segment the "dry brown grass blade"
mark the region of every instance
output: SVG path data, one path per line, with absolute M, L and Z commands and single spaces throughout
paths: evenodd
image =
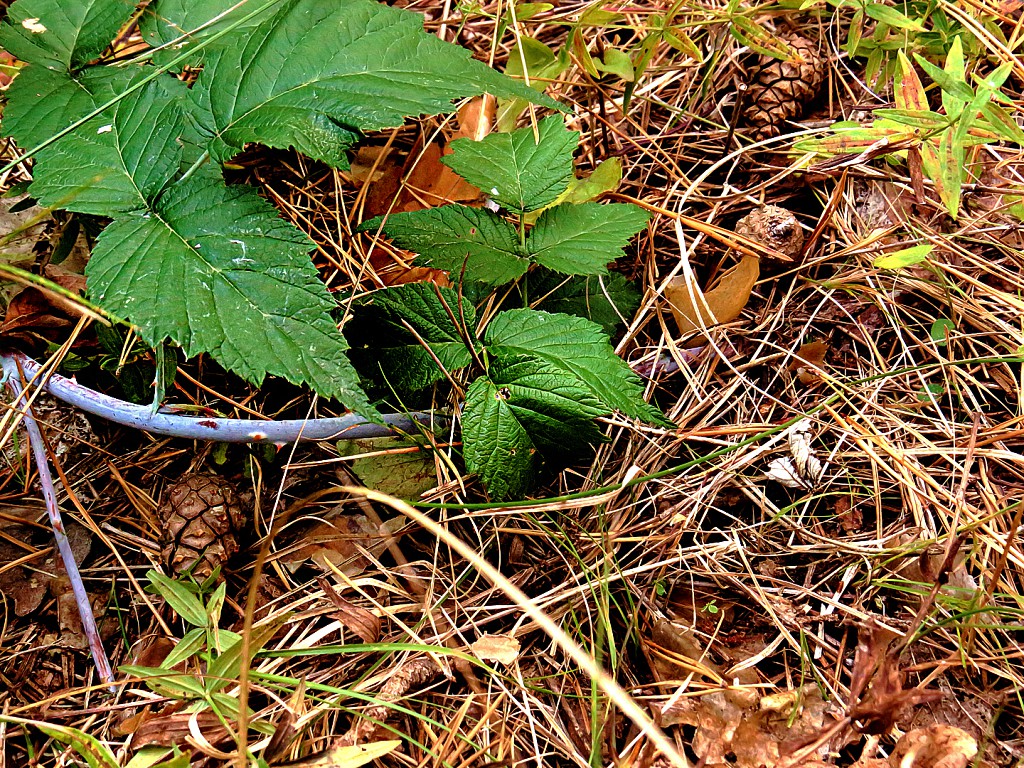
M 347 486 L 340 489 L 344 492 L 386 505 L 406 516 L 442 541 L 483 575 L 514 602 L 587 674 L 634 725 L 655 744 L 670 764 L 679 768 L 690 768 L 690 764 L 663 732 L 616 681 L 606 673 L 590 654 L 585 651 L 543 611 L 534 604 L 524 593 L 474 550 L 451 532 L 405 502 L 366 488 Z

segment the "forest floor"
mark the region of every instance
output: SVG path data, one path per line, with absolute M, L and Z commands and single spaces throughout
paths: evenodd
M 521 5 L 514 22 L 496 2 L 452 4 L 426 0 L 406 6 L 425 15 L 428 29 L 504 72 L 517 39 L 533 38 L 533 67 L 551 51 L 547 93 L 569 106 L 568 126 L 581 132 L 580 174 L 616 157 L 623 181 L 602 199 L 643 203 L 653 219 L 612 270 L 635 282 L 640 296 L 612 341 L 676 429 L 605 418 L 606 442 L 568 467 L 550 469 L 525 502 L 489 504 L 473 479 L 461 475 L 453 438 L 439 434 L 434 452 L 322 443 L 272 449 L 154 438 L 49 404 L 40 414 L 59 473 L 62 510 L 118 681 L 114 695 L 99 683 L 43 513 L 38 480 L 13 432 L 0 479 L 0 702 L 4 715 L 78 730 L 102 742 L 124 763 L 148 744 L 157 758 L 179 747 L 197 764 L 226 765 L 238 744 L 237 723 L 218 710 L 243 687 L 253 710 L 246 743 L 271 766 L 320 754 L 318 765 L 354 766 L 350 745 L 383 743 L 381 764 L 411 766 L 529 765 L 708 766 L 1011 766 L 1024 761 L 1024 549 L 1019 538 L 1024 484 L 1024 226 L 1024 149 L 998 138 L 970 143 L 954 175 L 938 143 L 871 133 L 875 110 L 900 106 L 899 87 L 910 88 L 897 52 L 918 53 L 941 67 L 958 35 L 969 71 L 985 77 L 1005 61 L 1013 64 L 1000 89 L 1010 114 L 1024 106 L 1024 27 L 1019 0 L 938 0 L 930 3 L 786 2 L 754 9 L 727 2 L 604 4 Z M 489 123 L 488 105 L 481 102 L 448 119 L 423 119 L 369 139 L 345 172 L 288 152 L 252 148 L 236 159 L 231 175 L 251 183 L 319 244 L 313 259 L 339 298 L 396 282 L 445 279 L 355 227 L 395 204 L 416 207 L 454 199 L 437 158 L 446 141 Z M 167 590 L 148 587 L 146 573 L 166 563 L 166 488 L 194 472 L 228 480 L 247 519 L 237 536 L 240 551 L 222 565 L 227 591 L 220 612 L 185 623 Z M 222 666 L 226 684 L 205 700 L 181 681 L 201 672 L 182 661 L 180 679 L 146 685 L 122 666 L 158 667 L 186 634 L 197 646 L 246 627 L 246 602 L 263 647 L 248 665 Z M 211 364 L 182 363 L 169 399 L 236 415 L 275 416 L 311 408 L 288 386 L 254 389 Z M 103 351 L 77 319 L 57 318 L 55 343 L 78 342 L 63 370 L 117 394 L 146 382 L 149 353 L 125 339 L 123 355 Z M 750 297 L 733 285 L 737 221 L 769 204 L 794 214 L 804 239 L 786 262 L 763 255 Z M 509 594 L 510 581 L 604 669 L 676 747 L 677 757 L 659 753 L 648 736 Z M 0 723 L 0 766 L 81 764 L 66 732 L 29 729 Z M 681 280 L 712 287 L 722 274 L 715 308 L 737 319 L 683 333 L 664 294 Z M 40 261 L 63 247 L 69 274 L 87 257 L 91 233 L 56 213 L 37 227 L 22 256 Z M 386 504 L 340 490 L 357 484 L 415 500 L 450 535 L 443 540 Z M 508 580 L 492 580 L 451 546 L 450 536 L 464 541 Z M 836 120 L 861 123 L 864 135 L 827 144 Z M 919 67 L 931 108 L 941 111 L 940 91 Z M 782 104 L 785 119 L 767 125 L 757 111 Z M 23 165 L 2 181 L 9 189 L 31 174 Z M 208 607 L 213 586 L 182 597 Z M 440 387 L 433 406 L 451 407 Z

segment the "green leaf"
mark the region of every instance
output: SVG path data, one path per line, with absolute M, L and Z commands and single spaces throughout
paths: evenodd
M 915 52 L 914 57 L 919 66 L 938 84 L 943 91 L 947 91 L 966 103 L 974 98 L 974 91 L 967 83 L 946 72 Z
M 877 109 L 873 111 L 877 117 L 887 119 L 897 123 L 925 129 L 931 131 L 943 129 L 949 125 L 949 118 L 931 111 L 900 109 Z
M 248 186 L 225 187 L 218 175 L 201 173 L 167 188 L 152 211 L 133 212 L 113 221 L 100 236 L 86 270 L 91 294 L 107 308 L 128 318 L 139 327 L 142 338 L 152 347 L 169 338 L 181 345 L 187 357 L 207 351 L 229 369 L 258 385 L 269 372 L 295 383 L 308 382 L 319 394 L 335 398 L 371 419 L 376 413 L 358 386 L 358 378 L 345 354 L 347 346 L 330 313 L 336 306 L 307 255 L 312 244 Z
M 581 178 L 574 177 L 564 191 L 552 203 L 545 207 L 525 214 L 523 218 L 524 222 L 531 225 L 535 223 L 545 211 L 556 205 L 564 203 L 572 203 L 576 204 L 592 201 L 604 193 L 614 191 L 621 184 L 622 174 L 622 168 L 621 161 L 616 157 L 611 157 L 601 162 L 588 176 Z
M 212 692 L 222 689 L 236 680 L 241 670 L 243 647 L 242 637 L 239 637 L 237 641 L 231 644 L 208 665 L 206 683 L 207 690 Z M 290 618 L 290 614 L 284 614 L 252 627 L 249 637 L 248 651 L 250 659 L 264 647 Z
M 567 56 L 557 57 L 547 45 L 533 38 L 521 37 L 510 52 L 505 72 L 507 76 L 526 81 L 528 75 L 531 88 L 543 92 L 549 84 L 547 81 L 555 79 L 569 67 L 569 61 Z M 499 99 L 496 120 L 496 129 L 500 132 L 508 132 L 514 129 L 517 119 L 527 107 L 529 102 L 521 98 Z
M 934 180 L 938 189 L 940 198 L 945 205 L 951 217 L 955 220 L 959 212 L 962 186 L 965 170 L 965 149 L 964 144 L 957 140 L 958 136 L 953 130 L 947 130 L 940 137 L 939 148 L 940 174 Z M 961 116 L 962 121 L 966 116 L 966 110 Z
M 499 358 L 492 363 L 487 375 L 494 385 L 507 390 L 506 404 L 530 436 L 536 446 L 544 453 L 574 453 L 584 444 L 592 445 L 602 441 L 602 433 L 593 420 L 598 417 L 607 415 L 611 411 L 588 388 L 573 377 L 567 377 L 564 371 L 536 357 L 523 356 L 518 358 Z
M 1003 108 L 990 102 L 982 106 L 982 114 L 985 118 L 986 127 L 1007 141 L 1024 146 L 1024 132 L 1012 116 L 1007 113 Z
M 187 93 L 184 83 L 168 78 L 153 81 L 128 95 L 102 113 L 38 153 L 31 193 L 39 199 L 41 205 L 96 215 L 109 216 L 145 208 L 177 172 L 182 151 L 178 140 L 184 119 L 177 101 Z M 78 119 L 126 90 L 146 75 L 141 68 L 122 69 L 94 68 L 75 81 L 66 76 L 64 88 L 86 91 L 92 98 L 88 103 L 70 94 L 62 102 L 74 102 L 80 113 L 63 112 L 68 119 Z
M 433 452 L 418 439 L 404 437 L 385 437 L 357 440 L 344 440 L 337 443 L 339 455 L 346 458 L 346 464 L 362 485 L 400 499 L 411 500 L 419 499 L 421 495 L 437 486 L 437 475 Z
M 938 346 L 947 346 L 947 336 L 952 334 L 956 329 L 956 324 L 951 320 L 947 318 L 939 318 L 932 323 L 929 334 L 932 341 Z
M 567 130 L 561 117 L 554 115 L 540 121 L 537 126 L 538 135 L 536 141 L 532 126 L 505 134 L 493 133 L 478 142 L 462 138 L 451 143 L 452 154 L 441 158 L 443 162 L 465 179 L 482 190 L 503 207 L 519 213 L 540 208 L 555 200 L 573 178 L 572 155 L 578 144 L 579 133 Z
M 622 250 L 636 233 L 643 229 L 650 217 L 649 213 L 635 205 L 585 203 L 580 205 L 564 204 L 546 211 L 537 222 L 527 238 L 527 248 L 537 264 L 565 274 L 606 274 L 608 263 L 622 256 Z
M 149 570 L 146 575 L 150 582 L 160 595 L 182 619 L 196 627 L 205 627 L 207 619 L 206 612 L 199 598 L 185 585 L 154 570 Z
M 468 470 L 478 475 L 492 498 L 498 500 L 522 497 L 528 488 L 533 474 L 536 449 L 530 437 L 511 409 L 507 401 L 511 394 L 508 388 L 500 388 L 484 376 L 474 381 L 467 390 L 462 419 L 463 453 Z
M 879 3 L 869 3 L 864 8 L 866 15 L 870 18 L 896 28 L 919 32 L 926 31 L 920 21 L 911 19 L 891 6 L 884 5 Z
M 527 271 L 530 263 L 520 247 L 515 229 L 501 217 L 488 210 L 456 205 L 447 205 L 436 208 L 393 214 L 383 220 L 384 231 L 398 246 L 421 254 L 421 263 L 449 271 L 457 280 L 465 265 L 466 279 L 496 286 L 515 280 Z M 365 223 L 359 228 L 365 231 L 379 225 L 380 218 Z
M 0 46 L 18 59 L 56 71 L 69 71 L 79 68 L 99 56 L 109 45 L 120 29 L 129 19 L 136 5 L 132 0 L 19 0 L 10 6 L 6 19 L 0 27 Z
M 439 288 L 429 283 L 414 283 L 381 290 L 372 294 L 372 306 L 361 309 L 351 336 L 359 341 L 355 351 L 357 360 L 365 360 L 364 368 L 377 367 L 388 385 L 400 391 L 417 391 L 444 378 L 444 371 L 453 372 L 472 364 L 473 356 L 453 322 L 452 314 L 459 323 L 464 318 L 470 336 L 475 328 L 475 310 L 470 302 L 462 300 L 460 318 L 459 297 L 451 289 Z
M 247 35 L 272 13 L 278 11 L 278 0 L 254 0 L 241 4 L 234 0 L 159 0 L 145 7 L 139 22 L 140 30 L 145 41 L 154 48 L 167 44 L 171 44 L 168 48 L 154 54 L 154 60 L 158 65 L 167 63 L 189 48 L 230 27 L 233 34 Z M 188 63 L 193 66 L 201 63 L 201 51 L 194 59 L 189 59 Z M 215 23 L 204 26 L 214 19 L 218 19 Z
M 61 743 L 66 744 L 84 759 L 89 768 L 117 768 L 121 764 L 107 746 L 91 735 L 79 729 L 39 721 L 4 715 L 0 715 L 0 722 L 17 725 L 34 727 Z
M 485 345 L 492 356 L 498 359 L 517 361 L 524 356 L 544 361 L 580 386 L 585 388 L 609 409 L 616 409 L 628 416 L 666 426 L 670 424 L 658 410 L 643 400 L 643 387 L 639 378 L 622 359 L 616 356 L 607 336 L 598 325 L 582 318 L 527 309 L 517 309 L 500 313 L 487 327 L 484 337 Z
M 188 631 L 182 639 L 176 643 L 160 665 L 161 669 L 171 670 L 178 664 L 190 658 L 201 651 L 206 646 L 206 626 L 194 628 Z
M 452 100 L 485 92 L 502 97 L 518 97 L 556 107 L 552 100 L 472 59 L 468 51 L 424 32 L 421 16 L 369 0 L 352 0 L 325 3 L 320 0 L 285 0 L 279 11 L 251 31 L 242 43 L 235 37 L 214 43 L 206 56 L 204 70 L 192 90 L 195 119 L 207 137 L 213 157 L 225 161 L 251 141 L 278 148 L 294 148 L 314 158 L 339 167 L 347 167 L 344 151 L 362 132 L 401 125 L 405 117 L 452 111 Z
M 141 678 L 151 690 L 161 695 L 176 699 L 204 698 L 207 692 L 200 680 L 191 675 L 169 672 L 161 668 L 132 665 L 120 665 L 119 670 L 122 674 Z
M 632 61 L 628 55 L 621 51 L 612 48 L 606 50 L 602 61 L 598 60 L 594 62 L 597 69 L 602 72 L 615 75 L 627 82 L 633 82 L 636 76 Z
M 946 57 L 944 71 L 948 76 L 958 82 L 966 83 L 966 71 L 961 39 L 959 35 L 954 38 Z M 942 89 L 942 104 L 947 115 L 952 118 L 956 118 L 966 104 L 966 100 L 958 96 L 950 90 Z
M 934 248 L 934 244 L 926 243 L 883 255 L 874 260 L 873 267 L 880 269 L 899 269 L 918 264 L 925 261 Z
M 53 71 L 37 65 L 29 65 L 21 70 L 7 89 L 7 102 L 3 109 L 2 126 L 4 134 L 13 137 L 21 148 L 30 149 L 50 139 L 68 127 L 74 120 L 74 116 L 82 117 L 95 107 L 92 95 L 67 73 Z
M 612 335 L 633 316 L 639 306 L 641 296 L 633 284 L 618 272 L 612 272 L 605 276 L 566 276 L 544 270 L 539 270 L 530 276 L 528 285 L 533 302 L 530 306 L 538 306 L 548 312 L 574 315 L 588 319 L 600 325 L 605 333 Z

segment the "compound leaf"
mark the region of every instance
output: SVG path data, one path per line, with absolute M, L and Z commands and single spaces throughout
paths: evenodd
M 606 274 L 608 263 L 622 255 L 622 250 L 633 236 L 645 226 L 650 217 L 648 212 L 637 206 L 629 204 L 612 204 L 584 203 L 559 205 L 544 212 L 527 238 L 527 249 L 538 264 L 565 274 Z
M 536 139 L 532 126 L 509 133 L 493 133 L 479 141 L 460 139 L 451 143 L 452 154 L 441 158 L 443 162 L 472 184 L 480 188 L 503 207 L 512 211 L 525 212 L 540 208 L 554 201 L 566 188 L 573 178 L 572 155 L 578 144 L 579 133 L 567 130 L 560 116 L 554 115 L 538 122 Z
M 130 319 L 151 347 L 169 338 L 181 345 L 186 355 L 209 352 L 223 365 L 257 385 L 270 372 L 295 383 L 309 382 L 323 396 L 335 397 L 366 417 L 375 415 L 344 352 L 348 347 L 330 315 L 335 305 L 307 255 L 313 245 L 248 186 L 226 187 L 219 175 L 201 173 L 167 188 L 152 210 L 135 211 L 115 219 L 100 236 L 86 270 L 91 294 L 106 307 Z
M 144 208 L 176 173 L 182 149 L 178 141 L 184 118 L 176 99 L 185 93 L 185 84 L 169 78 L 150 81 L 140 89 L 130 93 L 108 109 L 38 153 L 31 193 L 44 205 L 85 213 L 106 216 Z M 127 89 L 145 75 L 142 69 L 93 68 L 75 81 L 65 76 L 68 89 L 76 88 L 76 95 L 67 97 L 79 108 L 79 113 L 64 112 L 68 120 L 80 118 Z M 78 98 L 77 90 L 83 90 L 91 96 L 89 102 Z
M 472 354 L 454 324 L 452 316 L 460 323 L 464 320 L 471 333 L 475 326 L 475 310 L 468 301 L 462 301 L 460 318 L 459 297 L 450 289 L 437 287 L 429 283 L 413 283 L 377 291 L 372 296 L 374 306 L 365 308 L 356 327 L 359 348 L 355 351 L 378 367 L 389 385 L 400 391 L 416 391 L 443 379 L 445 371 L 451 372 L 472 364 Z
M 312 157 L 342 168 L 348 165 L 343 151 L 364 131 L 399 126 L 406 117 L 452 111 L 452 100 L 485 92 L 498 96 L 516 96 L 553 106 L 552 100 L 472 59 L 468 51 L 424 32 L 421 16 L 369 0 L 344 0 L 326 3 L 321 0 L 286 0 L 279 11 L 251 31 L 241 45 L 237 39 L 212 44 L 202 73 L 191 92 L 196 120 L 207 134 L 213 156 L 223 162 L 251 141 L 278 148 L 292 147 Z
M 83 66 L 103 53 L 122 26 L 127 22 L 137 4 L 131 0 L 19 0 L 11 5 L 6 18 L 0 27 L 0 46 L 18 59 L 45 67 L 50 70 L 67 72 Z
M 455 205 L 448 205 L 437 208 L 394 214 L 384 220 L 383 227 L 387 235 L 399 246 L 420 254 L 422 263 L 451 272 L 455 278 L 461 274 L 464 265 L 467 279 L 492 286 L 506 283 L 516 279 L 526 272 L 530 265 L 530 260 L 521 254 L 515 229 L 501 217 L 487 210 Z M 362 225 L 359 229 L 366 230 L 379 225 L 380 219 L 374 219 Z
M 541 360 L 564 375 L 572 383 L 585 389 L 609 409 L 616 409 L 631 417 L 667 426 L 671 424 L 658 410 L 643 400 L 643 388 L 639 377 L 615 353 L 606 335 L 598 325 L 582 318 L 527 309 L 517 309 L 500 313 L 485 330 L 484 342 L 491 355 L 498 359 L 517 360 L 525 356 Z
M 509 388 L 499 387 L 484 376 L 474 381 L 467 390 L 462 420 L 463 451 L 467 469 L 478 475 L 493 499 L 500 500 L 522 496 L 530 486 L 536 454 L 536 449 L 529 435 L 508 404 Z

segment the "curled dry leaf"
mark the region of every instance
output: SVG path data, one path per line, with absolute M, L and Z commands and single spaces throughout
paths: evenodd
M 662 714 L 662 726 L 687 725 L 696 727 L 691 747 L 705 766 L 735 766 L 739 768 L 759 768 L 777 765 L 790 750 L 788 745 L 807 742 L 819 734 L 832 719 L 815 685 L 811 684 L 797 690 L 761 697 L 754 688 L 730 687 L 703 695 L 679 698 Z M 819 756 L 824 757 L 828 752 L 828 743 L 819 746 Z
M 316 580 L 327 597 L 338 610 L 334 615 L 342 624 L 356 635 L 365 643 L 374 643 L 380 639 L 381 628 L 380 619 L 368 610 L 345 599 L 335 590 L 327 579 L 321 576 Z
M 686 335 L 696 330 L 717 324 L 730 322 L 738 317 L 748 302 L 752 291 L 760 273 L 759 259 L 745 254 L 738 265 L 724 273 L 714 287 L 704 293 L 694 284 L 688 282 L 686 276 L 679 276 L 670 281 L 664 292 L 681 334 Z
M 346 507 L 338 506 L 329 513 L 326 519 L 301 532 L 301 544 L 282 553 L 282 560 L 289 569 L 294 571 L 307 561 L 312 561 L 325 571 L 330 571 L 332 565 L 346 575 L 352 577 L 359 575 L 369 566 L 371 557 L 376 558 L 387 546 L 388 538 L 404 526 L 405 520 L 400 515 L 385 522 L 382 530 L 365 515 L 338 514 Z
M 477 658 L 486 661 L 493 661 L 508 666 L 512 665 L 519 656 L 521 646 L 517 639 L 509 635 L 493 634 L 484 634 L 470 646 L 472 651 Z
M 903 735 L 897 743 L 889 759 L 889 768 L 966 768 L 978 753 L 978 744 L 971 735 L 959 728 L 948 725 L 937 724 L 928 727 L 916 729 Z
M 795 353 L 793 362 L 789 365 L 789 370 L 795 373 L 800 383 L 808 386 L 822 380 L 819 372 L 823 369 L 826 354 L 829 346 L 823 342 L 816 341 L 803 344 Z

